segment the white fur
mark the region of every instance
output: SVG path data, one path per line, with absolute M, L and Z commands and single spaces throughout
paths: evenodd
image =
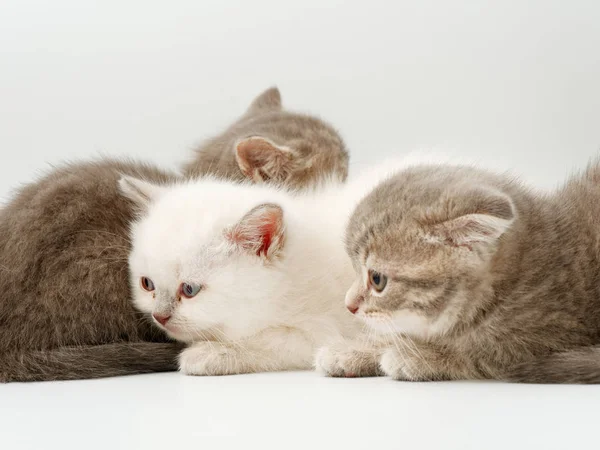
M 344 295 L 356 275 L 344 250 L 343 239 L 347 221 L 355 205 L 386 176 L 411 164 L 398 159 L 346 185 L 332 183 L 310 193 L 291 194 L 272 187 L 232 183 L 209 178 L 166 187 L 146 188 L 130 181 L 121 183 L 122 188 L 132 199 L 130 185 L 152 196 L 147 214 L 132 226 L 133 250 L 129 259 L 135 303 L 142 312 L 172 315 L 165 328 L 171 337 L 193 344 L 181 355 L 180 364 L 183 373 L 202 375 L 310 368 L 316 349 L 330 341 L 353 337 L 363 324 L 348 312 L 344 304 Z M 282 251 L 273 261 L 266 261 L 228 243 L 225 231 L 236 224 L 253 208 L 266 202 L 282 207 L 285 232 Z M 177 299 L 178 288 L 183 282 L 204 286 L 195 297 Z M 144 292 L 139 283 L 140 277 L 149 277 L 157 287 L 153 293 Z
M 181 367 L 184 372 L 194 374 L 214 374 L 307 368 L 311 367 L 314 350 L 330 339 L 353 334 L 359 323 L 344 307 L 343 296 L 353 277 L 353 270 L 342 244 L 342 236 L 352 204 L 339 200 L 345 188 L 333 185 L 322 192 L 295 196 L 266 186 L 238 185 L 211 179 L 206 179 L 162 189 L 161 193 L 151 205 L 147 215 L 133 226 L 133 249 L 130 260 L 135 305 L 142 311 L 172 314 L 165 330 L 174 338 L 189 342 L 211 338 L 219 342 L 199 343 L 184 352 L 181 358 Z M 269 262 L 232 245 L 226 240 L 225 231 L 236 224 L 251 210 L 264 202 L 278 204 L 284 211 L 284 245 L 279 257 Z M 178 286 L 183 282 L 202 285 L 203 289 L 195 298 L 176 300 Z M 143 291 L 137 280 L 143 276 L 151 278 L 156 286 L 154 294 Z

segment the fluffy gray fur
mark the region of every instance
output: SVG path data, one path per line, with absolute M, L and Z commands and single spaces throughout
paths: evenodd
M 180 177 L 148 165 L 127 161 L 104 160 L 99 162 L 68 164 L 19 190 L 0 212 L 0 382 L 91 378 L 176 370 L 180 344 L 172 342 L 131 304 L 127 260 L 130 251 L 129 226 L 135 215 L 133 203 L 121 195 L 117 184 L 122 175 L 126 175 L 161 184 L 175 181 Z M 213 140 L 208 141 L 198 149 L 194 161 L 186 165 L 186 175 L 214 174 L 234 180 L 268 181 L 296 189 L 311 186 L 329 176 L 346 177 L 348 156 L 339 136 L 324 122 L 304 116 L 295 123 L 293 114 L 282 111 L 279 90 L 271 88 L 256 98 L 242 119 Z M 291 136 L 280 150 L 275 144 L 280 134 L 287 136 Z M 299 123 L 303 121 L 314 125 L 305 129 Z M 320 140 L 321 127 L 325 141 Z
M 347 248 L 359 275 L 346 300 L 350 308 L 383 336 L 370 350 L 338 347 L 329 349 L 322 360 L 328 362 L 323 368 L 331 375 L 377 375 L 383 373 L 400 380 L 494 379 L 538 383 L 599 383 L 600 376 L 600 165 L 596 162 L 552 194 L 536 193 L 511 177 L 491 173 L 470 167 L 424 166 L 407 169 L 384 182 L 362 201 L 353 214 L 347 230 Z M 377 291 L 383 284 L 377 275 L 385 275 L 387 282 L 382 291 Z

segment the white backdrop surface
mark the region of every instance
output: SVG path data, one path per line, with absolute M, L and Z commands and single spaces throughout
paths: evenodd
M 417 149 L 449 150 L 499 169 L 511 169 L 541 188 L 556 186 L 572 168 L 580 168 L 600 150 L 600 5 L 596 0 L 408 1 L 228 1 L 2 0 L 0 6 L 0 197 L 7 200 L 10 190 L 61 161 L 110 155 L 136 157 L 174 168 L 188 157 L 191 147 L 232 121 L 262 89 L 277 83 L 287 107 L 320 115 L 340 129 L 351 151 L 353 172 L 383 158 Z M 187 378 L 174 374 L 81 382 L 0 386 L 0 436 L 2 448 L 222 448 L 241 444 L 249 448 L 404 448 L 489 449 L 522 448 L 565 449 L 595 446 L 600 389 L 596 387 L 520 386 L 489 383 L 402 384 L 384 380 L 328 380 L 310 372 L 217 378 Z

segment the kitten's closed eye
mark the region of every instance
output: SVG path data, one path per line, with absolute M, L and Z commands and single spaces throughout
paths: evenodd
M 388 280 L 386 275 L 380 273 L 373 270 L 369 270 L 369 284 L 375 291 L 380 293 L 384 290 L 387 285 Z
M 201 285 L 195 285 L 187 283 L 182 283 L 180 287 L 180 291 L 183 296 L 187 298 L 192 298 L 194 297 L 201 291 L 202 287 Z
M 140 282 L 142 289 L 148 292 L 151 292 L 155 290 L 155 286 L 153 282 L 150 278 L 146 277 L 141 277 Z

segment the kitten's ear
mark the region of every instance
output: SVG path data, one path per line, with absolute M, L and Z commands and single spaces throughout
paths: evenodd
M 285 181 L 293 169 L 296 163 L 296 153 L 291 149 L 287 147 L 278 145 L 264 137 L 254 136 L 238 141 L 235 148 L 237 164 L 244 175 L 250 179 L 257 183 L 273 180 L 280 181 Z
M 276 257 L 283 248 L 284 242 L 284 232 L 283 211 L 280 206 L 273 204 L 263 204 L 254 208 L 243 217 L 241 221 L 226 231 L 225 235 L 228 240 L 242 250 L 258 256 L 266 260 L 270 260 Z
M 143 209 L 147 209 L 151 202 L 159 196 L 162 189 L 160 186 L 140 179 L 128 176 L 122 176 L 118 182 L 121 193 L 135 203 L 138 208 Z
M 282 109 L 281 94 L 277 87 L 273 86 L 263 92 L 255 98 L 247 110 L 247 114 L 251 114 L 273 110 L 271 111 L 278 111 Z
M 468 247 L 474 244 L 494 244 L 511 226 L 515 218 L 515 211 L 513 203 L 509 197 L 499 192 L 485 189 L 479 189 L 470 192 L 469 194 L 452 200 L 449 207 L 451 219 L 428 225 L 428 239 L 456 246 L 464 246 Z

